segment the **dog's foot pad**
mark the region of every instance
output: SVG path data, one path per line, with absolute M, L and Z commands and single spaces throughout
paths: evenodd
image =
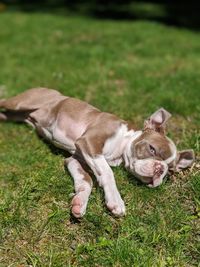
M 77 196 L 75 196 L 72 201 L 72 212 L 75 217 L 80 217 L 81 215 L 80 210 L 81 212 L 81 201 L 79 197 Z
M 85 215 L 87 204 L 87 200 L 85 200 L 85 198 L 83 194 L 80 194 L 83 192 L 81 192 L 79 193 L 73 197 L 72 201 L 71 205 L 72 203 L 72 213 L 74 217 L 79 218 L 83 217 L 84 213 Z

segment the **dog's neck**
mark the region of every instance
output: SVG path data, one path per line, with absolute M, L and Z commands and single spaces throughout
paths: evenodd
M 131 152 L 131 146 L 135 139 L 136 140 L 142 133 L 142 131 L 134 131 L 133 129 L 129 130 L 128 129 L 127 125 L 123 124 L 122 124 L 120 128 L 117 130 L 116 134 L 107 140 L 103 148 L 103 154 L 108 162 L 111 166 L 117 166 L 121 163 L 124 162 L 124 163 L 127 168 L 130 166 L 131 162 L 130 162 L 132 157 Z
M 123 150 L 122 155 L 124 163 L 126 168 L 130 168 L 132 166 L 134 159 L 134 157 L 133 152 L 131 148 L 133 144 L 133 143 L 137 138 L 141 136 L 142 132 L 141 130 L 136 131 L 132 130 L 131 130 L 127 132 L 127 136 L 125 136 L 123 143 Z

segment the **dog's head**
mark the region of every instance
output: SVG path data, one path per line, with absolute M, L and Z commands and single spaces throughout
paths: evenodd
M 181 170 L 191 166 L 194 160 L 194 154 L 193 150 L 178 151 L 173 141 L 165 135 L 165 126 L 167 121 L 172 115 L 164 109 L 162 108 L 153 114 L 145 121 L 144 125 L 144 129 L 141 135 L 137 139 L 132 142 L 131 148 L 131 152 L 133 160 L 130 168 L 133 173 L 143 182 L 147 184 L 152 187 L 159 186 L 157 185 L 161 184 L 164 177 L 168 171 L 178 172 Z

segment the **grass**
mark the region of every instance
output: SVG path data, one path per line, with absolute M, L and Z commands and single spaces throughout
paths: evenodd
M 0 91 L 2 98 L 14 95 L 28 88 L 42 86 L 58 89 L 65 94 L 83 99 L 105 111 L 113 112 L 123 118 L 135 122 L 141 127 L 144 119 L 162 105 L 173 114 L 168 130 L 180 149 L 193 148 L 197 156 L 197 163 L 192 168 L 170 178 L 159 188 L 152 190 L 140 184 L 122 168 L 113 168 L 119 189 L 127 207 L 127 216 L 119 219 L 112 217 L 105 207 L 102 190 L 94 186 L 85 217 L 79 221 L 73 219 L 70 214 L 70 205 L 73 181 L 63 167 L 63 156 L 58 149 L 53 149 L 37 137 L 33 130 L 25 125 L 12 123 L 0 124 L 0 266 L 118 266 L 168 266 L 199 266 L 200 258 L 200 242 L 198 234 L 200 230 L 200 183 L 199 164 L 200 78 L 199 74 L 200 64 L 199 52 L 200 36 L 198 32 L 192 32 L 145 21 L 120 22 L 98 20 L 81 17 L 59 16 L 55 14 L 5 12 L 0 14 L 0 60 L 1 64 L 0 77 Z

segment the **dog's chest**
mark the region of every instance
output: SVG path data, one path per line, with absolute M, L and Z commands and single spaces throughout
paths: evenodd
M 123 159 L 122 157 L 123 151 L 123 145 L 125 140 L 125 136 L 127 132 L 127 126 L 124 124 L 122 124 L 116 132 L 111 138 L 107 139 L 104 145 L 103 150 L 103 154 L 106 160 L 110 166 L 118 166 L 122 163 Z

